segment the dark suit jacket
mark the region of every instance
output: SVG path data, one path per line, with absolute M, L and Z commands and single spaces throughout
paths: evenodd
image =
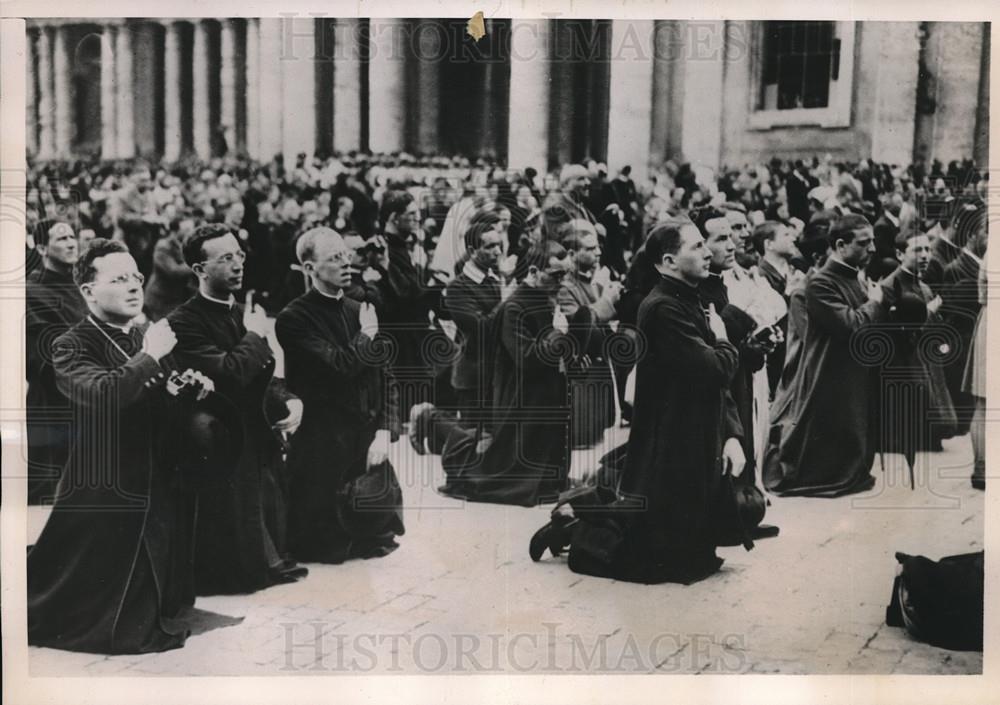
M 895 254 L 896 250 L 895 241 L 900 231 L 899 227 L 892 223 L 884 214 L 873 224 L 875 252 L 867 268 L 867 274 L 872 280 L 877 280 L 889 274 L 893 270 L 887 266 L 887 260 L 895 260 Z
M 491 337 L 490 331 L 501 300 L 499 281 L 488 276 L 479 285 L 465 273 L 461 273 L 448 285 L 445 301 L 448 309 L 462 337 L 462 355 L 455 363 L 452 372 L 452 386 L 456 389 L 485 389 L 490 386 L 492 377 L 490 365 L 492 359 L 494 342 Z

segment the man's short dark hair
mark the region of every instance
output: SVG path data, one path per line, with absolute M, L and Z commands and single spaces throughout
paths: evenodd
M 846 244 L 851 244 L 858 233 L 866 229 L 871 229 L 871 225 L 867 219 L 863 216 L 855 214 L 849 214 L 843 216 L 835 221 L 831 226 L 828 237 L 831 244 L 836 244 L 837 240 L 842 240 Z
M 904 227 L 896 236 L 894 240 L 894 246 L 898 251 L 905 252 L 908 246 L 909 240 L 926 234 L 913 224 L 909 227 Z
M 494 230 L 501 220 L 500 217 L 496 211 L 486 211 L 475 214 L 466 230 L 464 237 L 465 246 L 469 250 L 476 250 L 481 246 L 483 234 Z
M 711 206 L 707 206 L 697 210 L 692 216 L 692 219 L 702 236 L 707 239 L 709 235 L 706 228 L 707 223 L 712 220 L 719 219 L 726 219 L 725 213 Z
M 383 197 L 379 215 L 381 224 L 384 227 L 389 218 L 394 215 L 398 216 L 405 212 L 410 203 L 414 201 L 414 196 L 407 191 L 399 189 L 394 189 L 386 192 Z
M 764 254 L 764 243 L 768 241 L 773 241 L 781 228 L 786 226 L 776 221 L 766 221 L 757 225 L 753 231 L 753 240 L 754 248 L 760 256 Z
M 648 260 L 654 264 L 659 264 L 665 254 L 675 255 L 679 252 L 682 240 L 681 231 L 683 224 L 673 223 L 655 225 L 650 232 L 644 245 Z
M 74 280 L 78 287 L 93 281 L 96 275 L 96 268 L 93 262 L 99 258 L 115 253 L 129 253 L 126 245 L 120 241 L 103 238 L 94 238 L 89 244 L 77 261 L 74 267 Z
M 232 234 L 229 227 L 221 223 L 210 223 L 199 226 L 188 238 L 183 247 L 183 256 L 189 267 L 207 261 L 203 246 L 205 242 Z
M 524 256 L 524 268 L 534 266 L 543 271 L 548 269 L 550 257 L 560 260 L 564 260 L 568 254 L 564 247 L 559 243 L 553 240 L 546 239 L 537 243 L 533 243 Z
M 71 226 L 67 221 L 58 219 L 43 219 L 36 224 L 32 234 L 34 242 L 36 246 L 47 246 L 49 241 L 49 233 L 54 226 L 61 223 Z

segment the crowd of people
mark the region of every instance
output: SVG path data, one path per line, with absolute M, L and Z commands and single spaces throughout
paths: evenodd
M 388 555 L 404 532 L 401 494 L 388 450 L 403 435 L 416 453 L 441 455 L 447 497 L 526 506 L 555 502 L 551 520 L 531 540 L 530 558 L 566 552 L 572 571 L 640 582 L 697 582 L 720 569 L 716 547 L 776 536 L 780 529 L 736 509 L 735 539 L 721 499 L 753 495 L 833 497 L 870 489 L 877 454 L 902 453 L 913 477 L 918 453 L 939 451 L 943 440 L 971 432 L 975 461 L 971 484 L 984 488 L 986 176 L 970 162 L 899 167 L 865 161 L 846 165 L 829 157 L 761 164 L 712 173 L 670 161 L 636 184 L 629 166 L 612 175 L 602 163 L 568 164 L 549 174 L 461 158 L 351 155 L 259 163 L 237 158 L 156 166 L 144 162 L 32 164 L 29 171 L 26 311 L 29 500 L 55 506 L 28 558 L 29 641 L 33 644 L 104 653 L 159 651 L 183 645 L 187 632 L 173 619 L 199 595 L 251 592 L 308 575 L 304 562 L 333 563 Z M 628 440 L 578 479 L 568 473 L 573 449 L 595 447 L 616 422 L 629 427 Z

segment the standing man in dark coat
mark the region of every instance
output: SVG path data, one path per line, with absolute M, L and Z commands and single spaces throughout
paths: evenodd
M 488 418 L 492 399 L 492 365 L 495 342 L 492 338 L 492 329 L 502 298 L 503 281 L 497 271 L 504 237 L 499 228 L 500 220 L 496 214 L 486 213 L 476 217 L 464 235 L 468 258 L 459 274 L 448 284 L 445 295 L 445 305 L 459 333 L 461 352 L 452 369 L 451 381 L 464 422 L 480 422 Z M 416 405 L 410 413 L 415 416 L 422 412 L 424 405 Z
M 788 306 L 790 299 L 790 290 L 801 284 L 802 274 L 791 265 L 791 259 L 799 254 L 796 249 L 792 229 L 786 225 L 773 221 L 767 221 L 756 226 L 753 233 L 754 246 L 760 257 L 758 268 L 759 273 L 777 293 L 783 297 Z M 767 364 L 769 388 L 772 400 L 776 391 L 784 365 L 786 353 L 786 343 L 783 339 L 767 357 Z M 784 317 L 779 323 L 783 338 L 787 337 L 788 325 L 788 318 Z
M 79 255 L 78 239 L 71 226 L 65 222 L 42 221 L 35 231 L 35 245 L 43 265 L 28 276 L 26 286 L 25 322 L 26 342 L 25 356 L 28 387 L 26 399 L 28 459 L 28 503 L 33 504 L 52 501 L 60 474 L 68 457 L 70 436 L 69 419 L 70 403 L 58 389 L 52 364 L 52 342 L 87 315 L 87 306 L 73 279 L 73 267 Z
M 284 351 L 289 389 L 304 401 L 301 427 L 292 438 L 289 458 L 290 484 L 289 539 L 292 552 L 299 560 L 338 564 L 350 558 L 384 556 L 397 547 L 394 536 L 403 533 L 402 523 L 396 516 L 400 507 L 381 505 L 388 520 L 380 524 L 380 530 L 361 533 L 352 530 L 344 518 L 347 486 L 371 469 L 386 463 L 390 445 L 400 433 L 395 386 L 385 368 L 384 341 L 378 340 L 379 322 L 374 306 L 345 297 L 344 288 L 350 284 L 351 251 L 337 232 L 322 226 L 305 232 L 297 241 L 296 254 L 313 287 L 292 302 L 277 316 L 276 335 Z
M 232 477 L 199 493 L 196 538 L 196 588 L 200 594 L 249 593 L 278 583 L 293 582 L 308 572 L 285 555 L 287 485 L 278 432 L 294 432 L 302 416 L 302 403 L 271 384 L 276 360 L 266 338 L 268 325 L 263 310 L 250 304 L 245 310 L 235 300 L 234 293 L 242 289 L 244 255 L 236 236 L 223 224 L 202 225 L 188 238 L 184 250 L 185 260 L 198 277 L 200 291 L 168 317 L 177 337 L 176 359 L 200 371 L 214 380 L 220 392 L 242 410 L 245 445 L 238 469 Z M 265 405 L 275 418 L 274 428 L 266 416 Z
M 601 250 L 596 229 L 586 220 L 574 220 L 569 223 L 569 232 L 564 236 L 563 243 L 573 259 L 573 268 L 565 277 L 556 298 L 570 325 L 570 332 L 576 340 L 578 355 L 568 366 L 569 390 L 572 407 L 572 425 L 571 440 L 573 448 L 586 448 L 594 446 L 603 436 L 606 429 L 613 425 L 615 416 L 615 382 L 605 346 L 612 333 L 609 323 L 616 315 L 615 307 L 621 295 L 622 287 L 619 282 L 608 281 L 606 286 L 593 280 L 601 258 Z
M 900 233 L 900 224 L 899 217 L 903 203 L 902 194 L 894 193 L 889 195 L 886 199 L 882 213 L 873 226 L 875 253 L 868 265 L 867 272 L 870 279 L 879 280 L 886 276 L 895 268 L 896 260 L 896 240 Z
M 379 311 L 382 332 L 396 349 L 395 359 L 390 363 L 395 376 L 404 378 L 431 374 L 422 353 L 422 344 L 430 329 L 428 315 L 431 305 L 431 291 L 425 284 L 411 258 L 408 241 L 419 225 L 420 209 L 412 195 L 405 191 L 398 190 L 385 193 L 380 211 L 386 250 L 382 260 L 384 268 L 380 282 L 383 305 Z M 403 399 L 404 404 L 409 404 L 410 399 Z M 401 409 L 405 414 L 409 409 Z
M 69 650 L 113 654 L 163 651 L 183 646 L 187 633 L 167 621 L 194 600 L 190 572 L 190 546 L 185 522 L 189 516 L 173 460 L 179 439 L 170 437 L 171 390 L 165 374 L 175 337 L 166 321 L 146 326 L 131 325 L 142 308 L 142 277 L 123 243 L 96 238 L 77 264 L 75 276 L 91 313 L 55 341 L 53 360 L 57 385 L 73 404 L 75 441 L 50 517 L 27 559 L 27 603 L 29 644 Z M 211 382 L 198 375 L 199 398 L 211 388 Z
M 492 334 L 494 342 L 491 437 L 482 441 L 473 430 L 465 429 L 429 405 L 414 420 L 417 446 L 422 448 L 425 440 L 432 453 L 441 453 L 447 481 L 440 492 L 471 501 L 531 506 L 553 500 L 566 488 L 569 468 L 569 411 L 565 365 L 574 353 L 567 320 L 554 300 L 561 282 L 571 264 L 564 248 L 549 240 L 526 254 L 527 278 L 499 308 Z
M 917 230 L 897 236 L 896 246 L 899 266 L 881 282 L 888 308 L 889 334 L 892 341 L 891 357 L 882 368 L 879 389 L 881 400 L 876 406 L 880 419 L 880 451 L 903 453 L 912 469 L 916 451 L 941 450 L 941 440 L 954 434 L 955 415 L 942 367 L 933 357 L 941 358 L 940 349 L 931 350 L 927 342 L 931 342 L 934 329 L 940 325 L 938 313 L 943 301 L 921 279 L 930 262 L 931 250 L 928 237 Z
M 198 280 L 184 260 L 183 253 L 183 242 L 194 232 L 194 222 L 192 218 L 185 218 L 172 222 L 170 232 L 154 244 L 152 274 L 145 288 L 145 312 L 150 320 L 155 321 L 164 317 L 195 294 L 198 288 Z
M 774 494 L 831 497 L 868 490 L 875 484 L 870 472 L 876 449 L 874 368 L 864 358 L 867 345 L 863 337 L 886 319 L 887 310 L 881 287 L 874 283 L 862 284 L 860 274 L 874 252 L 872 228 L 864 217 L 851 214 L 836 221 L 828 234 L 834 251 L 822 268 L 811 275 L 806 285 L 805 298 L 808 323 L 792 385 L 790 405 L 777 432 L 772 428 L 764 468 L 764 486 Z
M 957 257 L 945 266 L 940 294 L 942 299 L 941 316 L 952 338 L 951 347 L 959 348 L 950 352 L 945 368 L 945 373 L 957 418 L 956 435 L 963 435 L 968 432 L 975 405 L 975 399 L 962 388 L 965 365 L 972 342 L 976 322 L 980 308 L 978 286 L 979 271 L 982 264 L 982 254 L 985 250 L 985 229 L 970 237 Z

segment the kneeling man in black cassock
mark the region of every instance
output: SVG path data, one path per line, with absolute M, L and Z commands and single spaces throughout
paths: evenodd
M 569 334 L 569 323 L 555 300 L 563 278 L 573 265 L 564 247 L 550 240 L 530 249 L 524 258 L 529 272 L 517 289 L 502 303 L 492 317 L 490 333 L 492 353 L 492 403 L 487 435 L 465 427 L 429 404 L 415 406 L 410 418 L 413 447 L 441 454 L 447 482 L 438 490 L 446 495 L 471 501 L 528 506 L 554 501 L 568 485 L 570 412 L 565 364 L 574 357 L 575 347 Z
M 51 515 L 27 558 L 28 639 L 31 645 L 105 654 L 158 652 L 181 647 L 188 632 L 170 619 L 194 602 L 191 574 L 190 511 L 177 469 L 185 446 L 191 445 L 191 437 L 180 433 L 182 416 L 192 405 L 181 398 L 193 392 L 199 404 L 212 389 L 212 383 L 200 373 L 184 372 L 190 390 L 179 394 L 177 378 L 166 374 L 173 366 L 169 354 L 177 342 L 168 322 L 134 326 L 133 319 L 143 310 L 142 277 L 124 243 L 96 238 L 75 265 L 75 278 L 90 311 L 85 318 L 55 340 L 53 358 L 56 383 L 73 407 L 73 437 L 69 459 L 60 482 Z
M 309 572 L 285 554 L 287 488 L 280 432 L 294 432 L 302 416 L 302 401 L 289 394 L 273 376 L 276 360 L 267 339 L 268 323 L 264 311 L 250 300 L 245 307 L 236 302 L 234 294 L 243 287 L 245 254 L 237 238 L 225 224 L 201 225 L 184 244 L 184 258 L 198 278 L 199 292 L 168 316 L 178 340 L 175 355 L 179 362 L 207 375 L 218 385 L 218 391 L 240 408 L 244 429 L 244 446 L 238 470 L 227 480 L 199 491 L 195 559 L 196 590 L 200 595 L 248 593 L 276 584 L 294 582 Z
M 547 547 L 557 554 L 569 545 L 569 567 L 576 572 L 642 583 L 676 582 L 690 584 L 717 572 L 723 561 L 715 554 L 720 537 L 719 511 L 723 474 L 741 475 L 746 461 L 741 442 L 743 431 L 728 389 L 740 363 L 737 348 L 727 340 L 725 324 L 712 306 L 706 312 L 699 295 L 699 284 L 708 277 L 711 254 L 697 228 L 691 224 L 663 224 L 653 229 L 644 246 L 661 279 L 643 302 L 638 311 L 638 329 L 647 342 L 646 352 L 636 368 L 635 403 L 625 468 L 618 489 L 600 503 L 582 500 L 595 494 L 588 487 L 568 491 L 560 499 L 576 516 L 555 512 L 552 521 L 532 538 L 531 555 L 537 561 Z
M 870 473 L 878 443 L 876 408 L 878 399 L 876 369 L 868 358 L 882 347 L 877 341 L 870 349 L 866 336 L 879 336 L 889 309 L 881 286 L 873 282 L 862 283 L 862 273 L 875 249 L 872 227 L 863 216 L 847 215 L 834 222 L 827 235 L 833 249 L 825 264 L 810 275 L 805 286 L 806 322 L 794 375 L 789 382 L 788 398 L 782 401 L 783 411 L 772 424 L 764 470 L 764 485 L 770 493 L 787 496 L 833 497 L 869 490 L 876 481 Z
M 276 335 L 285 355 L 286 376 L 290 390 L 302 399 L 304 408 L 301 425 L 292 438 L 288 461 L 290 473 L 289 547 L 297 559 L 309 562 L 340 563 L 348 559 L 384 556 L 399 546 L 393 537 L 405 533 L 401 517 L 402 497 L 388 458 L 389 445 L 399 438 L 397 391 L 387 367 L 387 347 L 378 336 L 378 318 L 372 305 L 345 297 L 344 288 L 350 285 L 351 252 L 340 235 L 328 227 L 318 227 L 303 233 L 296 245 L 296 255 L 312 284 L 311 290 L 289 303 L 276 320 Z

